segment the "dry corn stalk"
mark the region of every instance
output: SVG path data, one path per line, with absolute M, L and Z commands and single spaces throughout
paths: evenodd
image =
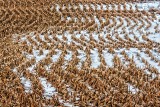
M 149 106 L 158 107 L 160 103 L 159 96 L 160 98 L 160 80 L 159 75 L 160 59 L 156 56 L 160 55 L 160 43 L 151 39 L 150 36 L 159 33 L 159 24 L 157 15 L 159 10 L 151 9 L 148 11 L 139 9 L 137 5 L 133 6 L 131 3 L 139 1 L 142 2 L 141 0 L 60 0 L 62 1 L 54 0 L 14 0 L 0 0 L 0 71 L 0 106 L 36 106 L 67 106 L 64 104 L 68 103 L 73 106 L 93 106 L 97 107 L 102 106 Z M 45 95 L 45 88 L 39 78 L 46 78 L 46 81 L 56 88 L 56 93 L 48 98 Z M 22 76 L 31 81 L 31 93 L 27 93 L 25 87 L 21 80 Z M 113 63 L 113 67 L 107 62 L 110 61 L 110 55 L 114 59 L 109 63 Z M 139 67 L 137 63 L 138 61 L 144 65 L 143 67 Z M 155 31 L 150 32 L 149 29 L 154 26 Z M 151 61 L 153 61 L 157 66 L 152 65 Z M 134 89 L 129 89 L 131 84 Z M 143 58 L 143 54 L 147 56 L 147 58 Z M 87 31 L 87 35 L 83 33 Z M 131 57 L 129 53 L 133 53 Z M 155 26 L 154 21 L 157 21 Z M 136 51 L 132 52 L 134 48 Z M 96 66 L 94 69 L 95 63 L 96 61 Z

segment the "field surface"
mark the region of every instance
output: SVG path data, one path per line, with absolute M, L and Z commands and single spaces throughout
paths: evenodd
M 37 0 L 35 3 L 35 0 L 0 0 L 0 107 L 53 107 L 57 106 L 62 107 L 131 107 L 160 107 L 160 2 L 151 0 L 147 2 L 144 2 L 140 0 L 88 0 Z

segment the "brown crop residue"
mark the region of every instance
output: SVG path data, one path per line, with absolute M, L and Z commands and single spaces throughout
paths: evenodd
M 159 35 L 160 33 L 159 8 L 139 9 L 140 8 L 136 3 L 142 0 L 129 0 L 36 0 L 0 0 L 0 107 L 41 107 L 56 106 L 60 107 L 64 106 L 95 107 L 130 107 L 134 106 L 139 107 L 159 107 L 160 103 L 160 41 Z M 46 90 L 45 81 L 56 89 L 53 91 L 46 95 Z M 30 86 L 22 80 L 24 78 L 32 83 Z

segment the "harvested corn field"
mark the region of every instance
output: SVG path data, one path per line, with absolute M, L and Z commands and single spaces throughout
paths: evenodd
M 142 0 L 0 0 L 0 107 L 53 107 L 57 106 L 62 107 L 141 107 L 160 107 L 160 2 L 153 0 L 146 1 Z

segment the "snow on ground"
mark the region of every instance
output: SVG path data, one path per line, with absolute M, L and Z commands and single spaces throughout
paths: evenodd
M 43 86 L 44 90 L 44 96 L 48 98 L 51 98 L 52 96 L 57 94 L 56 89 L 56 88 L 51 85 L 51 84 L 47 82 L 46 78 L 44 78 L 40 77 L 39 79 Z
M 109 67 L 113 67 L 113 61 L 112 63 L 113 57 L 114 56 L 107 51 L 104 51 L 104 54 L 103 55 L 107 64 Z
M 143 10 L 149 10 L 151 8 L 159 8 L 160 2 L 156 1 L 155 2 L 151 2 L 141 3 L 136 3 L 138 7 L 138 9 Z
M 100 64 L 100 60 L 98 56 L 98 50 L 96 49 L 92 50 L 91 51 L 91 60 L 92 62 L 91 67 L 94 68 L 98 68 L 98 67 Z
M 66 106 L 68 107 L 72 107 L 74 106 L 70 103 L 66 102 L 60 97 L 58 97 L 58 92 L 57 92 L 55 87 L 54 87 L 49 83 L 48 83 L 46 78 L 39 77 L 40 82 L 41 82 L 44 89 L 44 97 L 48 98 L 49 99 L 53 96 L 57 96 L 60 103 L 62 103 Z M 70 92 L 73 90 L 69 88 L 68 87 L 68 91 Z
M 30 80 L 24 77 L 19 78 L 21 79 L 21 83 L 25 86 L 24 87 L 26 93 L 31 93 L 32 91 L 32 84 Z
M 132 94 L 136 94 L 139 90 L 140 89 L 135 88 L 133 85 L 129 84 L 128 85 L 128 89 Z
M 151 58 L 147 56 L 144 52 L 141 52 L 140 54 L 142 58 L 145 58 L 151 66 L 156 68 L 159 72 L 160 74 L 160 66 L 157 64 L 159 63 L 157 63 L 152 60 L 151 59 Z

